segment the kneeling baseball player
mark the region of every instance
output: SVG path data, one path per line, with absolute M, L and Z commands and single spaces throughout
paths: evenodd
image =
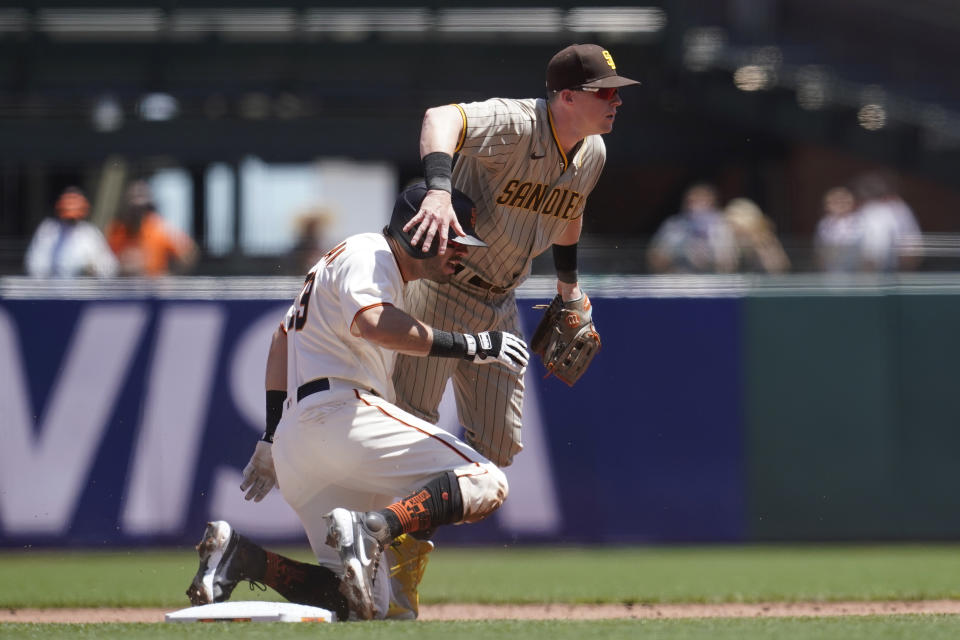
M 200 566 L 186 594 L 194 605 L 226 601 L 240 580 L 266 584 L 292 602 L 322 607 L 335 612 L 338 620 L 417 616 L 417 587 L 431 543 L 424 540 L 436 526 L 481 520 L 501 506 L 509 491 L 504 473 L 460 439 L 396 407 L 391 376 L 396 354 L 462 359 L 522 374 L 528 362 L 527 346 L 518 336 L 497 330 L 466 334 L 433 329 L 402 311 L 405 284 L 423 278 L 439 282 L 450 281 L 470 247 L 487 246 L 473 232 L 474 205 L 466 195 L 455 191 L 452 203 L 464 235 L 454 237 L 443 254 L 416 248 L 403 228 L 416 214 L 427 191 L 422 183 L 403 190 L 397 198 L 389 225 L 381 232 L 351 236 L 327 253 L 306 275 L 304 286 L 273 336 L 266 367 L 267 427 L 242 475 L 245 498 L 260 501 L 276 485 L 300 518 L 319 564 L 302 563 L 265 550 L 220 521 L 209 523 L 198 547 Z

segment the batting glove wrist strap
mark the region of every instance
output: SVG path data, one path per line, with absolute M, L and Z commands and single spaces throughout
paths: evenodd
M 433 329 L 433 342 L 428 355 L 442 357 L 459 357 L 478 364 L 491 364 L 498 363 L 506 366 L 513 371 L 522 372 L 526 367 L 529 357 L 526 343 L 515 335 L 501 331 L 486 331 L 473 334 L 466 334 Z
M 261 441 L 272 443 L 274 434 L 282 416 L 283 404 L 287 395 L 286 391 L 272 390 L 266 390 L 266 428 L 264 433 L 261 438 Z
M 437 151 L 429 153 L 423 157 L 422 162 L 424 171 L 425 181 L 428 190 L 442 190 L 452 194 L 452 156 L 446 153 Z
M 478 337 L 471 334 L 463 334 L 466 344 L 466 350 L 463 357 L 468 360 L 472 360 L 478 355 Z
M 437 329 L 433 329 L 433 340 L 428 356 L 464 358 L 470 359 L 476 351 L 475 342 L 472 337 L 461 333 L 453 332 L 449 332 Z M 473 348 L 471 352 L 470 348 L 470 343 L 468 339 L 473 340 Z

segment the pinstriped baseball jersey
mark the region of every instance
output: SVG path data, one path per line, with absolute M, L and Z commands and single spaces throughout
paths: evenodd
M 547 103 L 544 99 L 493 99 L 481 102 L 456 105 L 464 119 L 463 133 L 458 147 L 459 157 L 453 171 L 453 185 L 471 197 L 477 206 L 476 232 L 489 245 L 488 249 L 471 253 L 464 262 L 473 272 L 494 285 L 512 289 L 528 276 L 533 258 L 548 249 L 566 228 L 567 223 L 580 217 L 589 194 L 597 183 L 605 162 L 605 146 L 600 135 L 587 136 L 568 158 L 557 141 Z
M 434 327 L 463 332 L 498 330 L 521 334 L 513 289 L 528 276 L 532 259 L 550 247 L 570 222 L 582 216 L 586 200 L 599 178 L 605 161 L 605 147 L 600 135 L 589 136 L 567 156 L 558 143 L 545 99 L 493 99 L 482 102 L 456 105 L 463 116 L 463 132 L 458 145 L 459 156 L 453 171 L 453 185 L 471 197 L 477 207 L 476 232 L 489 248 L 472 250 L 462 261 L 466 267 L 449 285 L 422 281 L 408 283 L 405 299 L 407 312 Z M 452 377 L 459 419 L 464 427 L 468 443 L 499 466 L 507 466 L 521 449 L 523 378 L 503 367 L 437 358 L 416 358 L 399 354 L 393 375 L 398 406 L 430 422 L 438 421 L 438 407 L 448 380 Z M 469 282 L 477 277 L 503 290 L 485 289 Z

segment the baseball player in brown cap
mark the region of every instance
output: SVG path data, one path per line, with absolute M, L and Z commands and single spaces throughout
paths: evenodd
M 533 258 L 552 247 L 558 279 L 557 290 L 566 303 L 584 296 L 577 282 L 577 248 L 585 205 L 605 163 L 605 147 L 600 135 L 611 132 L 621 100 L 619 89 L 639 82 L 618 74 L 612 53 L 597 44 L 573 44 L 556 53 L 547 65 L 545 99 L 492 99 L 481 102 L 440 106 L 426 110 L 421 132 L 420 150 L 429 192 L 406 230 L 414 230 L 413 242 L 427 248 L 437 243 L 443 252 L 453 231 L 460 233 L 451 204 L 452 187 L 467 193 L 477 205 L 476 230 L 488 241 L 489 249 L 463 260 L 463 269 L 447 284 L 420 282 L 408 289 L 408 309 L 415 317 L 446 330 L 503 330 L 521 334 L 514 290 L 529 276 Z M 482 368 L 462 363 L 431 361 L 399 356 L 393 377 L 401 407 L 432 422 L 438 421 L 438 408 L 448 379 L 453 378 L 459 417 L 471 445 L 500 466 L 507 466 L 522 448 L 521 429 L 523 378 L 498 366 Z
M 441 254 L 454 234 L 462 234 L 450 201 L 453 188 L 465 192 L 477 205 L 475 228 L 490 248 L 467 256 L 449 283 L 419 281 L 407 287 L 407 310 L 422 321 L 447 331 L 501 330 L 522 336 L 514 290 L 529 276 L 533 259 L 552 247 L 558 280 L 556 289 L 564 304 L 590 310 L 589 302 L 577 283 L 577 250 L 586 200 L 597 183 L 605 161 L 605 148 L 601 135 L 611 132 L 621 100 L 619 89 L 640 82 L 620 75 L 610 51 L 596 44 L 573 44 L 555 54 L 546 67 L 546 97 L 537 99 L 490 99 L 486 101 L 439 106 L 426 110 L 420 136 L 420 151 L 428 192 L 418 212 L 403 229 L 413 232 L 412 242 L 427 249 L 439 244 Z M 480 367 L 467 363 L 399 355 L 393 372 L 398 406 L 432 423 L 439 421 L 438 408 L 448 381 L 452 377 L 459 419 L 470 445 L 499 466 L 508 466 L 522 447 L 521 426 L 524 383 L 522 374 L 500 366 Z M 405 581 L 410 601 L 415 602 L 419 574 Z M 420 557 L 407 563 L 421 571 L 425 561 Z M 409 548 L 414 556 L 433 547 Z

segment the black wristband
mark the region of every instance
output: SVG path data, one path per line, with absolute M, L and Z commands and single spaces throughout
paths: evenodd
M 433 329 L 433 340 L 428 356 L 445 357 L 451 357 L 468 358 L 467 338 L 464 334 L 455 332 L 449 332 L 437 329 Z
M 554 263 L 558 279 L 562 282 L 575 285 L 578 281 L 577 266 L 577 255 L 578 243 L 571 245 L 560 245 L 554 244 L 552 248 Z
M 452 156 L 446 153 L 437 151 L 429 153 L 422 158 L 426 186 L 428 190 L 442 190 L 452 194 Z
M 287 396 L 287 391 L 271 390 L 266 390 L 266 428 L 264 433 L 261 437 L 262 441 L 272 443 L 274 434 L 282 416 L 283 404 Z

